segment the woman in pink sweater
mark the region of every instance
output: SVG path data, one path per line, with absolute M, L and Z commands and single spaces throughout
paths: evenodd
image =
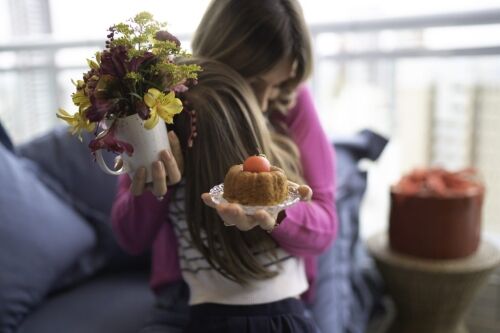
M 311 202 L 302 202 L 288 209 L 277 218 L 264 214 L 252 219 L 244 215 L 237 205 L 224 205 L 215 207 L 206 194 L 202 196 L 205 204 L 216 209 L 222 221 L 242 229 L 255 225 L 274 230 L 269 234 L 279 247 L 291 255 L 303 258 L 310 287 L 304 298 L 311 298 L 316 272 L 316 257 L 326 249 L 335 237 L 337 225 L 334 196 L 335 182 L 334 154 L 321 127 L 308 90 L 299 84 L 307 78 L 311 67 L 310 44 L 300 9 L 295 1 L 239 1 L 219 0 L 212 3 L 200 24 L 193 43 L 194 54 L 218 60 L 236 69 L 251 85 L 259 103 L 267 118 L 269 127 L 273 131 L 285 154 L 284 162 L 295 161 L 301 177 L 313 191 Z M 183 309 L 172 293 L 182 292 L 175 283 L 182 280 L 176 235 L 170 222 L 169 204 L 171 191 L 167 191 L 167 175 L 169 186 L 181 181 L 179 168 L 171 153 L 165 152 L 155 167 L 156 181 L 151 193 L 144 190 L 143 171 L 138 172 L 132 183 L 126 175 L 120 179 L 120 188 L 113 210 L 113 226 L 120 244 L 131 253 L 139 254 L 151 248 L 153 257 L 151 286 L 158 295 L 168 321 L 165 326 L 174 326 L 183 321 Z M 159 202 L 156 197 L 166 194 L 167 198 Z

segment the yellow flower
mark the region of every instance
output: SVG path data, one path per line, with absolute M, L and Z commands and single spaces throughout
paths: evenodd
M 144 100 L 145 104 L 149 107 L 150 111 L 150 118 L 145 122 L 144 126 L 146 129 L 150 129 L 156 126 L 159 117 L 163 119 L 166 123 L 171 124 L 173 123 L 173 116 L 181 112 L 183 108 L 182 103 L 180 99 L 176 98 L 174 92 L 172 91 L 167 94 L 163 93 L 157 89 L 151 87 L 144 96 Z
M 90 68 L 93 69 L 97 70 L 99 69 L 99 65 L 96 61 L 89 59 L 87 59 L 87 63 Z
M 89 98 L 85 95 L 83 88 L 82 90 L 78 90 L 74 93 L 72 95 L 72 100 L 74 104 L 74 105 L 78 106 L 80 111 L 85 111 L 88 107 L 92 106 L 91 105 Z
M 70 131 L 73 135 L 78 134 L 80 141 L 82 140 L 81 133 L 84 129 L 88 132 L 94 131 L 96 124 L 89 121 L 85 115 L 85 111 L 79 111 L 73 115 L 71 115 L 63 109 L 59 109 L 59 110 L 56 116 L 61 119 L 67 122 L 70 127 Z
M 73 84 L 77 89 L 78 90 L 83 89 L 85 86 L 85 82 L 83 80 L 79 80 L 75 81 L 72 79 L 71 81 Z

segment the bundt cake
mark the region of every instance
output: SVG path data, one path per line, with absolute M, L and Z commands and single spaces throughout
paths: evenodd
M 474 253 L 479 246 L 481 231 L 481 214 L 484 191 L 484 186 L 480 183 L 472 170 L 465 170 L 458 172 L 449 172 L 442 169 L 425 169 L 423 170 L 416 170 L 402 178 L 399 183 L 391 188 L 391 200 L 389 230 L 390 245 L 393 250 L 405 254 L 428 259 L 453 259 L 465 257 Z
M 232 166 L 226 175 L 224 181 L 224 190 L 223 197 L 229 202 L 252 206 L 269 206 L 278 204 L 282 202 L 287 198 L 288 192 L 288 180 L 283 170 L 275 166 L 271 166 L 268 160 L 262 156 L 251 156 L 242 164 Z

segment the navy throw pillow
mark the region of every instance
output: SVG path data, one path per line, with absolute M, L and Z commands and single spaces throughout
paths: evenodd
M 46 176 L 43 180 L 50 189 L 82 215 L 95 228 L 98 238 L 98 246 L 92 255 L 86 258 L 86 268 L 84 272 L 80 267 L 76 267 L 70 276 L 65 276 L 66 282 L 62 285 L 84 278 L 106 266 L 109 269 L 125 269 L 148 266 L 147 256 L 131 257 L 121 250 L 112 231 L 110 223 L 110 212 L 117 188 L 117 177 L 106 174 L 99 167 L 89 149 L 88 144 L 93 137 L 93 133 L 83 133 L 83 142 L 68 132 L 67 127 L 58 127 L 52 131 L 23 145 L 19 146 L 17 150 L 21 156 L 28 158 L 37 164 Z M 111 167 L 116 155 L 108 152 L 102 152 L 108 164 Z
M 0 332 L 6 333 L 15 332 L 16 328 L 30 311 L 39 304 L 62 275 L 72 267 L 82 255 L 94 248 L 96 244 L 95 232 L 84 219 L 43 184 L 38 177 L 36 165 L 27 160 L 19 158 L 0 144 L 0 308 Z

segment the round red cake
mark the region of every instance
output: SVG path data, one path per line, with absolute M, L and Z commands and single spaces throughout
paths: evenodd
M 417 170 L 402 178 L 400 182 L 391 188 L 391 200 L 389 230 L 389 239 L 391 248 L 397 252 L 423 258 L 434 259 L 453 259 L 465 257 L 474 253 L 478 247 L 481 235 L 481 217 L 484 192 L 484 186 L 480 183 L 472 170 L 466 170 L 458 172 L 449 172 L 442 169 L 429 169 L 425 170 Z

